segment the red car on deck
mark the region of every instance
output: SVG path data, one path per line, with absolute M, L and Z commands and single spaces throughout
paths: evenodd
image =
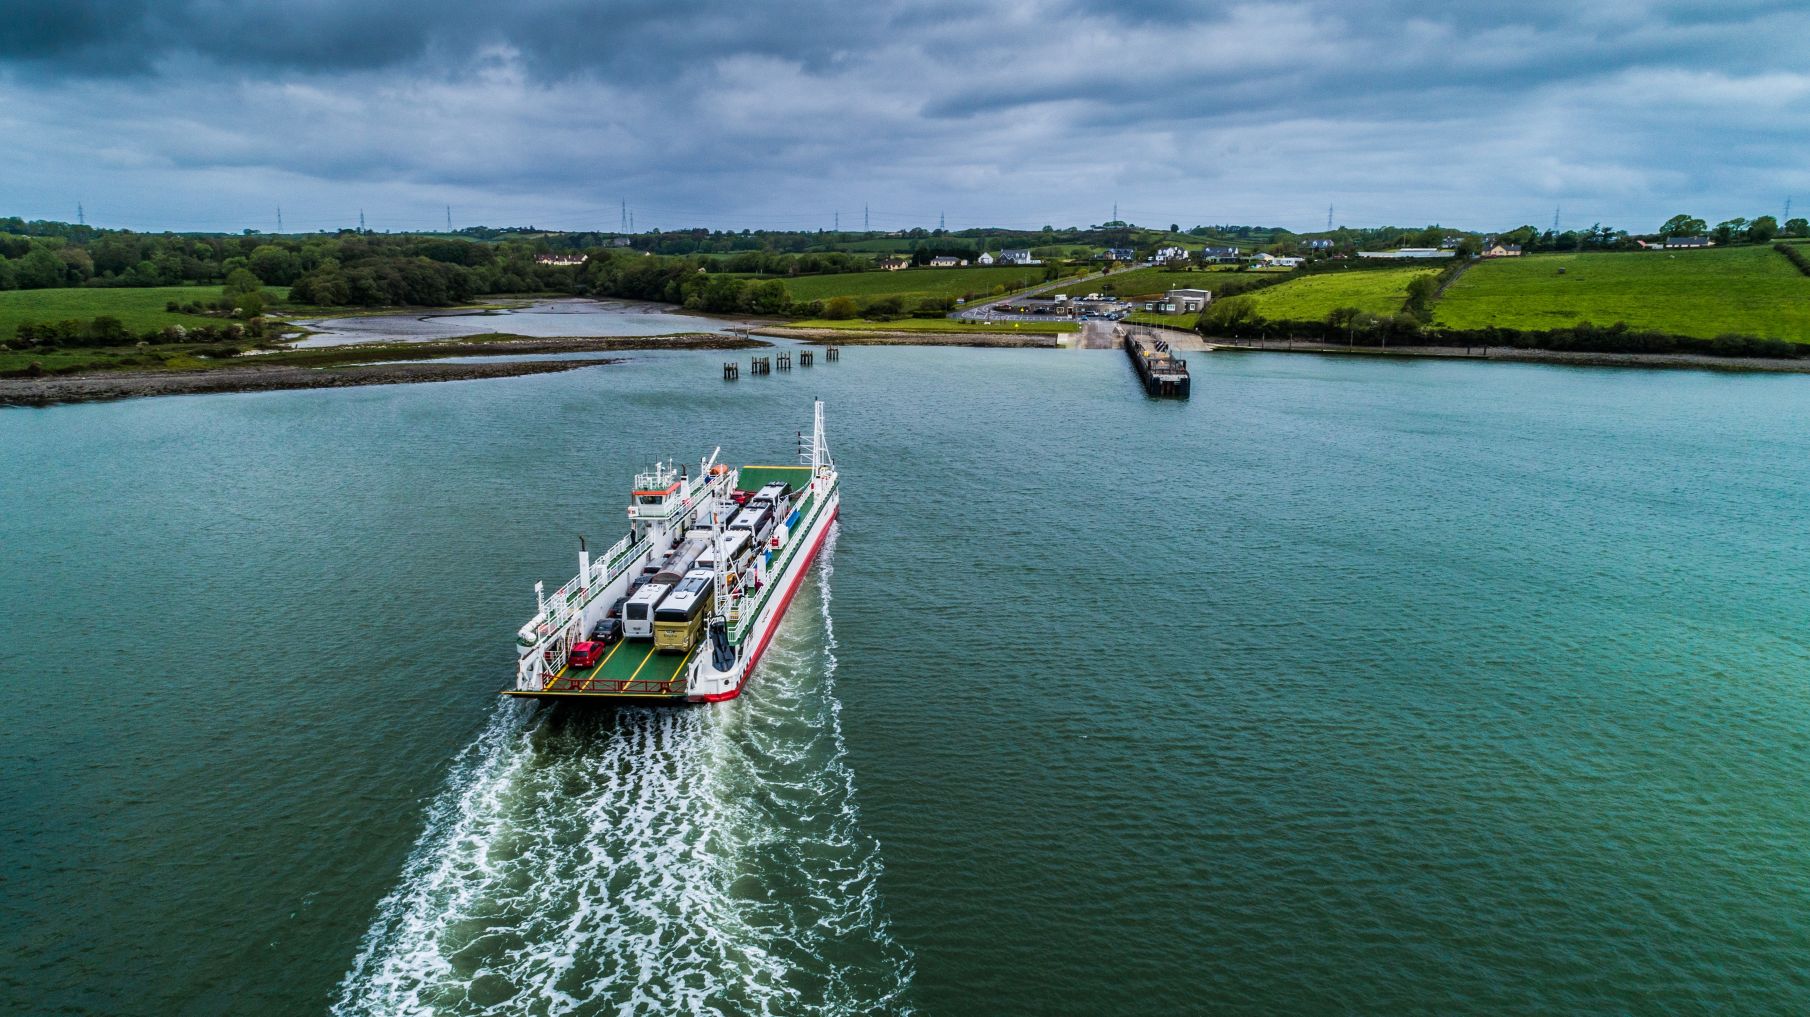
M 574 644 L 571 649 L 568 659 L 568 666 L 578 668 L 588 668 L 594 666 L 602 656 L 606 647 L 604 643 L 593 641 L 582 641 Z

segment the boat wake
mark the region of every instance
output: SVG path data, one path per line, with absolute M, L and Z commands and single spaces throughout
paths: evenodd
M 907 1013 L 912 957 L 891 935 L 878 896 L 880 846 L 860 829 L 834 692 L 835 659 L 828 590 L 834 534 L 818 562 L 819 582 L 803 591 L 744 697 L 721 707 L 581 713 L 506 703 L 455 766 L 395 889 L 385 898 L 332 1007 L 334 1014 Z

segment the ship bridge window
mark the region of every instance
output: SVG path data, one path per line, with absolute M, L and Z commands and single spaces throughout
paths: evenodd
M 638 504 L 649 505 L 659 505 L 663 500 L 663 495 L 641 495 L 638 499 Z

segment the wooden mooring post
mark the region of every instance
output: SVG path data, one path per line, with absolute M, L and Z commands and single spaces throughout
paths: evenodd
M 724 380 L 735 380 L 739 379 L 739 364 L 735 362 L 725 362 L 723 366 L 723 374 Z
M 831 346 L 825 349 L 826 361 L 831 362 L 839 361 L 840 352 L 839 347 Z
M 790 351 L 781 352 L 776 355 L 778 369 L 783 372 L 791 370 L 792 364 L 792 357 Z
M 763 375 L 770 374 L 772 367 L 770 357 L 763 356 L 751 357 L 750 369 L 752 375 Z
M 813 366 L 814 356 L 814 351 L 806 350 L 799 353 L 799 363 L 801 367 L 808 367 Z

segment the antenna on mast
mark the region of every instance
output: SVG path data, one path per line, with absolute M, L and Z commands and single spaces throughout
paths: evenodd
M 450 209 L 450 205 L 448 204 L 445 209 L 446 213 L 446 229 L 449 234 L 453 232 L 453 227 Z
M 78 201 L 78 225 L 85 225 L 85 213 L 82 204 Z
M 1329 232 L 1333 229 L 1334 217 L 1334 209 L 1333 205 L 1329 203 L 1327 218 L 1326 228 Z
M 277 232 L 280 236 L 283 232 L 282 212 L 279 204 L 276 209 L 276 218 Z
M 1560 227 L 1560 207 L 1556 205 L 1551 230 L 1556 237 Z

